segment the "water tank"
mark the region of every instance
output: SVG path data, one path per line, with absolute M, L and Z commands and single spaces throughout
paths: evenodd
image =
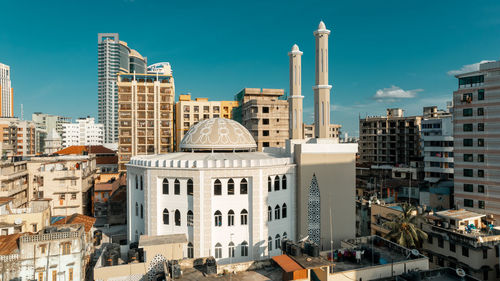
M 108 262 L 109 261 L 111 261 L 111 264 L 109 265 L 118 265 L 119 256 L 120 256 L 119 252 L 114 251 L 109 254 Z
M 207 275 L 213 274 L 217 274 L 217 265 L 215 259 L 212 257 L 210 257 L 206 259 L 205 264 L 205 271 Z
M 292 256 L 298 257 L 302 255 L 302 250 L 299 245 L 293 244 L 291 247 L 290 251 Z
M 319 257 L 320 253 L 320 251 L 319 246 L 315 244 L 311 244 L 310 247 L 310 251 L 309 255 L 313 257 Z
M 132 263 L 139 262 L 139 254 L 137 250 L 138 249 L 130 249 L 128 252 L 128 259 L 129 263 Z
M 138 244 L 140 243 L 136 242 L 132 242 L 131 244 L 130 242 L 129 248 L 132 249 L 137 249 L 138 248 Z

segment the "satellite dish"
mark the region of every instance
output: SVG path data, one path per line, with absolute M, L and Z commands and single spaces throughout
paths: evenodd
M 465 277 L 466 275 L 465 271 L 461 268 L 457 268 L 456 270 L 456 274 L 460 277 Z
M 21 218 L 17 218 L 14 220 L 14 224 L 18 225 L 22 224 L 22 219 Z
M 303 242 L 307 240 L 308 238 L 309 240 L 309 235 L 306 236 L 300 240 L 299 241 L 299 242 Z
M 411 251 L 412 255 L 417 256 L 421 255 L 420 254 L 418 250 L 416 249 L 412 249 Z

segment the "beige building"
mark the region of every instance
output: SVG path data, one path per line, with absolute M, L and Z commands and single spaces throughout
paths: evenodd
M 415 116 L 405 117 L 402 109 L 397 108 L 387 109 L 387 116 L 370 116 L 359 120 L 359 131 L 360 135 L 359 142 L 359 151 L 360 157 L 359 161 L 362 163 L 369 163 L 373 165 L 399 165 L 397 164 L 409 165 L 411 161 L 417 159 L 422 155 L 421 150 L 420 135 L 422 116 Z
M 314 124 L 303 124 L 302 128 L 303 138 L 307 139 L 308 138 L 314 138 L 315 134 L 315 128 Z M 337 124 L 330 124 L 329 127 L 328 138 L 339 140 L 340 136 L 340 130 L 342 126 Z
M 179 145 L 182 139 L 191 126 L 204 119 L 217 118 L 221 117 L 223 118 L 232 119 L 232 109 L 238 106 L 238 101 L 208 101 L 208 98 L 196 98 L 195 100 L 191 100 L 191 95 L 189 94 L 179 95 L 179 100 L 176 104 L 175 112 L 175 126 L 176 130 L 175 141 L 176 151 L 179 151 Z
M 13 204 L 13 199 L 6 197 L 0 197 L 0 236 L 18 233 L 31 232 L 35 233 L 44 228 L 50 225 L 51 213 L 50 211 L 49 200 L 39 200 L 29 201 L 27 208 L 15 208 Z
M 235 110 L 233 118 L 238 121 L 249 130 L 257 143 L 258 151 L 262 151 L 264 147 L 285 147 L 285 142 L 289 137 L 289 106 L 288 102 L 285 98 L 285 93 L 283 89 L 271 89 L 245 88 L 236 95 L 236 99 L 239 103 L 239 107 Z
M 27 164 L 29 172 L 30 191 L 29 194 L 34 199 L 51 199 L 50 204 L 52 216 L 67 216 L 74 213 L 83 214 L 90 214 L 91 208 L 91 204 L 92 190 L 97 171 L 95 157 L 91 155 L 75 156 L 66 155 L 64 156 L 40 157 L 33 158 Z
M 173 152 L 173 139 L 174 135 L 173 110 L 175 91 L 174 81 L 171 71 L 167 74 L 119 74 L 117 83 L 118 87 L 118 93 L 119 107 L 118 111 L 119 129 L 119 139 L 118 150 L 119 162 L 118 167 L 119 171 L 126 171 L 125 164 L 129 162 L 132 156 Z
M 15 208 L 23 208 L 28 206 L 29 196 L 29 191 L 27 161 L 2 161 L 0 164 L 0 185 L 1 183 L 0 196 L 3 197 L 7 197 L 12 198 L 12 206 Z
M 35 124 L 31 121 L 23 121 L 16 118 L 0 118 L 0 130 L 3 130 L 0 134 L 1 150 L 0 149 L 1 156 L 5 156 L 9 157 L 14 156 L 31 156 L 36 154 L 36 147 Z

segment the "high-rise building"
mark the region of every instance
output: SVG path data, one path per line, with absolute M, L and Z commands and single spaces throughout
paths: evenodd
M 179 151 L 179 145 L 182 139 L 191 126 L 202 120 L 206 119 L 224 117 L 222 118 L 232 119 L 232 108 L 238 106 L 238 101 L 208 101 L 208 98 L 196 98 L 195 100 L 191 100 L 190 94 L 179 95 L 179 100 L 176 104 L 175 113 L 176 117 L 175 122 L 176 131 L 175 140 L 176 151 Z
M 174 81 L 171 71 L 166 74 L 119 74 L 117 83 L 119 100 L 119 140 L 118 145 L 119 167 L 119 171 L 126 171 L 125 164 L 129 162 L 131 157 L 136 155 L 157 154 L 171 152 L 173 151 L 173 110 L 175 95 L 175 90 Z
M 313 86 L 314 94 L 314 101 L 315 113 L 314 117 L 315 131 L 316 138 L 328 138 L 330 125 L 330 90 L 332 86 L 328 84 L 329 79 L 328 58 L 328 38 L 330 34 L 330 30 L 326 29 L 325 25 L 322 20 L 319 24 L 318 29 L 314 33 L 316 40 L 316 75 L 315 86 Z
M 458 80 L 458 88 L 453 94 L 453 117 L 455 173 L 454 195 L 455 205 L 460 208 L 464 207 L 470 210 L 481 213 L 493 213 L 498 222 L 500 215 L 500 174 L 498 170 L 500 159 L 498 155 L 500 148 L 499 134 L 500 126 L 498 119 L 500 115 L 499 111 L 500 91 L 498 87 L 500 80 L 500 61 L 481 63 L 477 71 L 455 75 Z
M 118 90 L 116 85 L 117 73 L 146 73 L 147 60 L 143 57 L 135 50 L 129 48 L 126 42 L 120 41 L 118 33 L 98 33 L 98 123 L 104 124 L 104 139 L 105 143 L 113 143 L 117 142 L 118 134 Z
M 10 66 L 0 63 L 0 100 L 1 98 L 0 105 L 0 111 L 1 117 L 13 117 L 13 88 L 11 87 L 10 70 Z
M 369 163 L 373 165 L 390 165 L 394 166 L 400 164 L 408 166 L 412 160 L 418 160 L 421 155 L 420 132 L 422 116 L 413 116 L 405 117 L 401 108 L 394 108 L 392 109 L 387 109 L 387 116 L 370 116 L 359 119 L 359 151 L 360 157 L 359 161 L 362 163 Z
M 235 100 L 239 101 L 239 106 L 234 110 L 233 119 L 238 121 L 250 131 L 257 143 L 258 150 L 262 151 L 264 147 L 285 147 L 285 142 L 289 137 L 289 119 L 288 102 L 285 93 L 283 89 L 269 89 L 249 88 L 245 88 L 235 95 Z
M 2 132 L 0 136 L 1 147 L 0 152 L 1 156 L 5 157 L 18 156 L 31 156 L 36 154 L 35 124 L 32 121 L 20 120 L 16 118 L 0 118 L 0 129 Z
M 86 118 L 80 118 L 76 120 L 76 123 L 66 124 L 63 125 L 63 132 L 62 136 L 63 146 L 67 147 L 75 145 L 102 145 L 104 140 L 103 135 L 103 124 L 95 124 L 94 118 L 88 117 Z

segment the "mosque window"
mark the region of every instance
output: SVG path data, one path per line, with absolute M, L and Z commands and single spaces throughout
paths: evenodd
M 275 248 L 278 249 L 281 247 L 281 241 L 280 236 L 278 233 L 275 237 Z
M 222 258 L 222 247 L 220 243 L 217 243 L 215 246 L 215 258 L 219 259 Z
M 215 226 L 217 227 L 221 227 L 222 225 L 222 213 L 218 210 L 217 210 L 214 215 L 215 221 Z
M 243 243 L 242 241 L 241 248 L 241 256 L 248 256 L 248 244 L 245 240 Z
M 143 190 L 143 177 L 141 174 L 140 179 L 140 190 Z
M 144 216 L 144 213 L 143 204 L 141 204 L 140 208 L 141 220 Z
M 246 179 L 242 179 L 240 183 L 240 194 L 248 194 L 248 186 L 247 181 Z
M 176 195 L 180 195 L 180 183 L 178 179 L 176 179 L 174 183 L 174 194 Z
M 229 179 L 228 184 L 228 195 L 234 195 L 234 181 L 233 179 Z
M 232 242 L 230 242 L 228 246 L 228 256 L 232 258 L 233 256 L 234 258 L 234 243 Z
M 247 225 L 248 223 L 248 213 L 246 209 L 243 209 L 240 214 L 241 224 L 242 225 Z
M 272 190 L 272 182 L 271 177 L 268 177 L 268 192 L 271 192 Z
M 190 241 L 190 243 L 188 243 L 187 250 L 187 254 L 188 258 L 194 258 L 194 250 L 193 245 Z
M 268 221 L 272 221 L 272 209 L 269 205 L 268 208 Z
M 162 193 L 166 195 L 170 194 L 169 193 L 169 183 L 167 179 L 165 178 L 162 183 Z
M 279 176 L 276 176 L 274 182 L 274 189 L 275 191 L 279 191 L 280 189 L 280 180 Z
M 287 216 L 287 206 L 285 202 L 282 206 L 282 218 L 286 218 Z
M 136 174 L 135 179 L 135 188 L 138 189 L 138 185 L 139 185 L 138 181 L 138 177 Z
M 214 183 L 214 195 L 222 195 L 222 187 L 221 183 L 219 179 L 216 179 Z
M 180 226 L 181 224 L 181 215 L 179 210 L 175 210 L 174 216 L 175 220 L 175 224 L 176 226 Z
M 272 251 L 273 238 L 270 236 L 268 238 L 268 250 L 269 252 Z
M 189 226 L 193 226 L 193 213 L 190 209 L 187 213 L 187 225 Z
M 187 194 L 191 196 L 193 195 L 193 183 L 192 179 L 188 179 L 187 184 Z
M 135 210 L 136 216 L 140 215 L 137 213 L 139 213 L 138 208 L 138 203 L 136 203 L 135 206 Z
M 275 216 L 275 220 L 280 219 L 281 214 L 280 213 L 280 206 L 278 205 L 276 205 L 275 210 L 275 214 L 274 214 Z
M 228 226 L 234 226 L 234 212 L 233 210 L 229 210 L 228 215 Z
M 169 211 L 165 208 L 163 211 L 163 223 L 166 225 L 170 224 L 169 223 Z
M 287 188 L 287 180 L 286 175 L 283 175 L 281 182 L 282 183 L 281 188 L 284 190 L 288 189 Z

